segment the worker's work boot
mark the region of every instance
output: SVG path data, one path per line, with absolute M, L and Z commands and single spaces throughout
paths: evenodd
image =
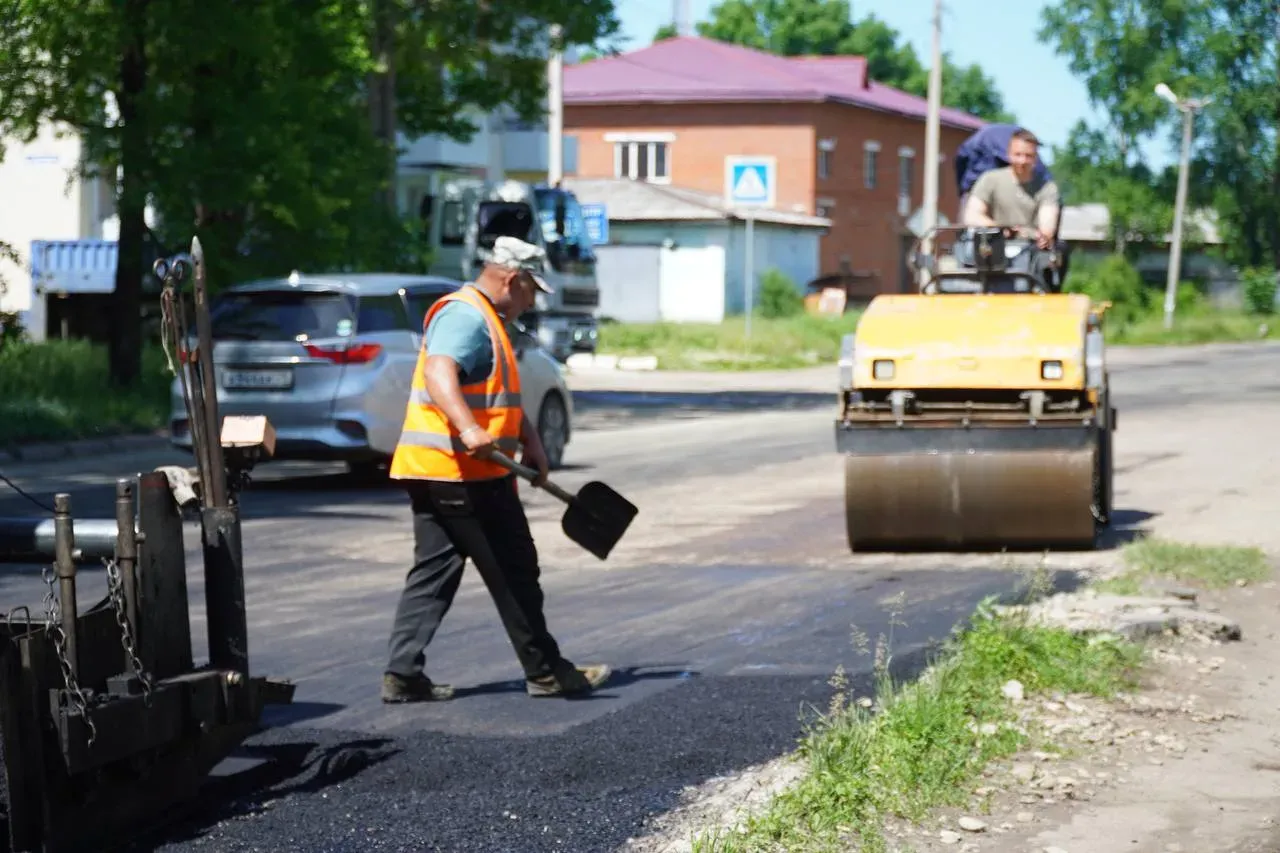
M 410 677 L 402 676 L 386 672 L 383 677 L 382 692 L 382 702 L 387 703 L 398 703 L 443 701 L 453 698 L 454 690 L 451 685 L 435 684 L 426 676 L 420 673 Z
M 611 675 L 611 667 L 603 664 L 576 666 L 567 661 L 562 661 L 554 674 L 539 678 L 526 680 L 526 688 L 529 695 L 536 698 L 543 697 L 566 697 L 583 695 L 589 693 L 606 682 Z

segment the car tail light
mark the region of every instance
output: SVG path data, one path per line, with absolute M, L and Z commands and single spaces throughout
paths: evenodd
M 322 346 L 311 344 L 305 344 L 304 348 L 311 357 L 325 359 L 338 364 L 360 364 L 367 363 L 375 359 L 382 351 L 381 345 L 374 343 L 366 343 L 350 345 Z

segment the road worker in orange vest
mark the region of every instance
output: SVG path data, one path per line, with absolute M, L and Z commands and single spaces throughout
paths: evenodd
M 496 449 L 511 457 L 523 447 L 521 462 L 540 471 L 539 483 L 546 479 L 548 464 L 538 435 L 521 410 L 518 363 L 504 324 L 534 306 L 536 291 L 553 292 L 539 274 L 547 261 L 544 250 L 514 237 L 499 237 L 477 280 L 438 300 L 426 314 L 423 343 L 415 370 L 402 433 L 389 472 L 406 486 L 412 506 L 415 552 L 393 623 L 382 690 L 383 702 L 439 701 L 453 697 L 453 687 L 433 683 L 424 671 L 425 650 L 449 609 L 460 584 L 465 559 L 471 559 L 491 594 L 524 672 L 527 692 L 533 696 L 571 696 L 592 691 L 609 679 L 610 667 L 601 665 L 579 667 L 564 658 L 546 625 L 537 554 L 513 475 L 488 457 Z

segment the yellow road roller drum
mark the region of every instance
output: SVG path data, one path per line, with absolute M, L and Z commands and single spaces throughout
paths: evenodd
M 1037 273 L 978 266 L 938 272 L 921 294 L 882 295 L 872 300 L 853 333 L 845 338 L 841 358 L 841 412 L 836 424 L 837 450 L 845 456 L 846 528 L 852 551 L 1057 548 L 1092 547 L 1098 528 L 1110 522 L 1112 483 L 1111 434 L 1115 427 L 1105 360 L 1101 307 L 1084 295 L 1054 292 Z

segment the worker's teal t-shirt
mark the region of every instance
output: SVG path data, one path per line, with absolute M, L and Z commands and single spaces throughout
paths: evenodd
M 428 355 L 442 355 L 452 359 L 459 365 L 459 383 L 465 385 L 480 382 L 487 378 L 493 370 L 493 345 L 486 322 L 479 310 L 469 304 L 458 301 L 452 301 L 443 307 L 431 321 L 426 331 Z

